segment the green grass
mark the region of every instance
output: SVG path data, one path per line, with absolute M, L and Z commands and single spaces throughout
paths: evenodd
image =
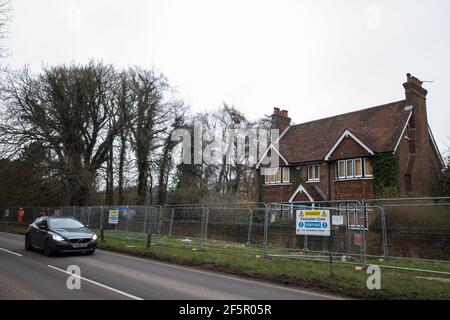
M 356 271 L 353 266 L 334 263 L 332 267 L 333 274 L 330 278 L 328 263 L 322 262 L 279 258 L 265 259 L 258 259 L 254 256 L 211 250 L 205 251 L 195 251 L 191 248 L 185 247 L 176 247 L 164 245 L 153 245 L 150 249 L 146 249 L 145 242 L 137 240 L 111 238 L 99 244 L 100 248 L 124 253 L 136 256 L 156 259 L 168 262 L 200 267 L 206 269 L 225 272 L 304 288 L 309 288 L 359 298 L 382 299 L 450 299 L 450 284 L 416 278 L 416 276 L 431 276 L 415 272 L 405 272 L 397 270 L 382 270 L 382 290 L 368 290 L 366 286 L 367 274 L 363 271 Z
M 28 230 L 28 226 L 26 225 L 19 225 L 14 223 L 10 223 L 0 222 L 0 231 L 2 232 L 18 234 L 24 235 L 27 231 Z
M 368 290 L 366 286 L 367 274 L 363 271 L 356 271 L 353 265 L 333 263 L 331 277 L 329 271 L 329 266 L 327 262 L 280 258 L 265 259 L 260 257 L 261 248 L 247 247 L 240 245 L 208 240 L 205 244 L 207 251 L 198 250 L 200 244 L 195 241 L 186 246 L 180 239 L 165 237 L 161 238 L 162 245 L 157 245 L 158 239 L 152 239 L 153 245 L 147 250 L 145 236 L 139 236 L 127 238 L 123 235 L 106 232 L 104 242 L 99 241 L 98 245 L 101 249 L 123 253 L 131 255 L 185 265 L 258 279 L 291 286 L 305 288 L 357 298 L 378 299 L 450 299 L 450 284 L 434 280 L 429 280 L 417 277 L 429 277 L 442 278 L 446 276 L 413 271 L 382 269 L 382 290 Z M 412 261 L 396 260 L 380 261 L 372 258 L 371 263 L 394 266 L 450 272 L 450 263 L 436 263 L 421 261 Z M 26 231 L 26 227 L 0 223 L 0 231 L 10 232 L 22 234 Z

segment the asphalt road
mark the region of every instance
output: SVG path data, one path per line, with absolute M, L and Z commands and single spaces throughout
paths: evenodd
M 176 300 L 219 299 L 223 300 L 236 299 L 276 300 L 337 299 L 334 296 L 294 289 L 258 281 L 254 281 L 193 268 L 179 266 L 97 250 L 93 256 L 77 255 L 69 255 L 58 257 L 45 257 L 42 253 L 34 251 L 24 251 L 24 237 L 0 232 L 0 299 L 136 299 L 165 299 Z M 79 266 L 81 273 L 80 277 L 81 289 L 68 290 L 67 283 L 69 276 L 66 271 L 68 267 L 74 265 Z

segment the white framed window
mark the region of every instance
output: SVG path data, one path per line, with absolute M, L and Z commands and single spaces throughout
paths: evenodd
M 277 168 L 266 168 L 265 170 L 264 168 L 265 178 L 265 184 L 271 184 L 275 183 L 276 179 L 276 176 Z
M 314 164 L 316 165 L 309 165 L 308 168 L 308 181 L 311 182 L 316 182 L 320 181 L 320 168 L 319 164 Z
M 283 167 L 282 170 L 282 179 L 283 183 L 290 183 L 290 168 L 288 167 Z
M 285 167 L 281 168 L 268 168 L 264 169 L 264 176 L 265 176 L 264 180 L 266 185 L 274 184 L 289 183 L 290 183 L 290 168 L 288 167 Z
M 355 159 L 341 160 L 336 162 L 336 179 L 341 180 L 347 179 L 364 178 L 362 177 L 372 178 L 373 176 L 372 164 L 371 159 L 365 158 L 357 158 Z
M 363 177 L 363 168 L 362 159 L 355 159 L 354 162 L 354 176 L 357 178 Z
M 372 161 L 370 159 L 366 158 L 364 160 L 364 173 L 365 177 L 373 177 L 373 172 Z
M 353 178 L 354 176 L 354 163 L 353 159 L 349 160 L 346 160 L 346 178 Z
M 337 166 L 337 178 L 340 179 L 345 179 L 346 177 L 346 163 L 343 159 L 342 161 L 338 161 Z

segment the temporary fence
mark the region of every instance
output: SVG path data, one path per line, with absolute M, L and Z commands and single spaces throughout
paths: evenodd
M 100 234 L 107 241 L 129 241 L 131 246 L 144 244 L 149 245 L 186 246 L 200 249 L 233 251 L 270 257 L 303 258 L 312 259 L 330 257 L 344 261 L 356 261 L 364 265 L 368 258 L 392 258 L 437 260 L 450 261 L 450 198 L 420 198 L 416 199 L 386 199 L 366 201 L 281 202 L 268 204 L 260 203 L 221 203 L 187 204 L 167 206 L 99 206 L 79 207 L 73 206 L 46 208 L 30 207 L 11 207 L 1 208 L 0 221 L 17 223 L 20 209 L 24 211 L 23 224 L 33 223 L 43 210 L 49 215 L 74 217 Z M 304 210 L 326 210 L 331 236 L 305 235 L 297 232 L 298 214 Z

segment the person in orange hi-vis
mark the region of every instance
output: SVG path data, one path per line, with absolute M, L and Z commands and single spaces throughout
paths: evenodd
M 23 217 L 25 213 L 23 209 L 24 208 L 20 208 L 18 212 L 18 222 L 19 224 L 23 224 Z

